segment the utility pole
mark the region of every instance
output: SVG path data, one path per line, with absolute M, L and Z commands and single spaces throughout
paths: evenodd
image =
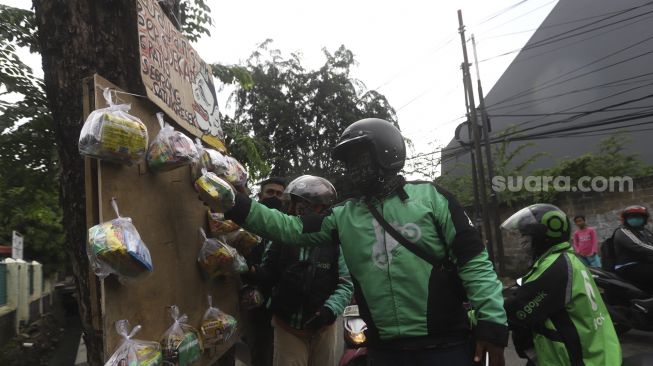
M 481 215 L 479 194 L 478 187 L 476 166 L 474 149 L 470 148 L 471 171 L 472 173 L 472 185 L 474 201 L 474 224 L 478 227 L 482 227 L 481 222 L 482 222 Z M 468 119 L 466 123 L 467 125 L 468 136 L 471 140 L 472 133 L 471 124 L 469 120 L 470 108 L 467 92 L 465 87 L 464 94 L 465 100 L 466 114 Z M 461 70 L 463 70 L 463 83 L 465 83 L 465 74 L 463 69 L 461 66 Z M 458 142 L 466 148 L 468 148 L 462 144 L 462 140 Z
M 494 170 L 489 135 L 489 121 L 487 113 L 481 81 L 475 39 L 473 33 L 471 37 L 473 47 L 474 61 L 476 69 L 477 81 L 477 90 L 479 97 L 479 108 L 481 112 L 486 161 L 487 161 L 488 177 L 491 183 L 494 177 Z M 493 217 L 492 219 L 493 223 L 494 237 L 497 249 L 497 259 L 499 266 L 499 274 L 505 274 L 504 252 L 501 229 L 500 228 L 499 205 L 497 194 L 493 189 L 490 189 Z
M 490 259 L 494 262 L 494 258 L 492 238 L 492 231 L 490 225 L 485 176 L 482 158 L 480 139 L 480 130 L 477 121 L 477 115 L 475 105 L 473 87 L 469 67 L 469 63 L 465 35 L 465 30 L 462 15 L 462 11 L 458 9 L 459 31 L 461 37 L 463 56 L 463 63 L 464 85 L 467 92 L 470 109 L 469 118 L 473 134 L 474 146 L 476 159 L 476 163 L 481 200 L 484 232 L 484 237 L 487 242 L 487 248 Z

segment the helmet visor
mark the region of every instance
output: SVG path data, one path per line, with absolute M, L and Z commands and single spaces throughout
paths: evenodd
M 527 226 L 533 224 L 537 224 L 538 221 L 531 211 L 530 207 L 526 207 L 517 212 L 511 216 L 501 224 L 501 229 L 510 232 L 519 233 L 521 234 Z

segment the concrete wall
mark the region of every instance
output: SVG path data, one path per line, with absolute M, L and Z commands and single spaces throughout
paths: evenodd
M 600 242 L 612 235 L 613 230 L 620 225 L 620 212 L 627 206 L 637 204 L 646 206 L 649 210 L 653 209 L 653 176 L 634 179 L 633 192 L 576 193 L 578 192 L 560 194 L 553 203 L 567 213 L 571 221 L 575 215 L 584 215 L 588 224 L 596 229 Z M 529 264 L 528 255 L 519 247 L 517 238 L 510 238 L 503 234 L 505 260 L 507 275 L 514 277 L 523 275 Z M 513 213 L 526 205 L 513 205 L 513 207 L 500 207 L 500 220 L 505 220 Z M 572 222 L 573 231 L 575 227 Z
M 7 301 L 6 305 L 0 307 L 0 346 L 8 340 L 12 338 L 18 331 L 21 324 L 26 324 L 36 319 L 52 306 L 54 285 L 53 280 L 47 280 L 43 283 L 42 265 L 36 261 L 30 262 L 26 262 L 22 260 L 14 260 L 9 258 L 4 260 L 7 270 Z M 30 284 L 29 267 L 33 267 L 33 291 L 31 295 L 29 292 Z

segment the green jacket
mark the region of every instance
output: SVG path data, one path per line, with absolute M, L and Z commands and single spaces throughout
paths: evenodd
M 402 190 L 380 201 L 372 201 L 387 221 L 393 225 L 407 238 L 438 259 L 442 259 L 446 252 L 456 265 L 457 275 L 442 271 L 418 257 L 398 243 L 379 225 L 362 200 L 350 200 L 332 209 L 329 215 L 296 217 L 286 215 L 254 202 L 244 195 L 237 195 L 236 206 L 225 215 L 250 231 L 282 243 L 300 245 L 315 244 L 330 244 L 336 237 L 341 243 L 341 250 L 354 282 L 356 300 L 363 318 L 368 326 L 368 340 L 383 346 L 402 348 L 443 346 L 468 339 L 469 332 L 466 312 L 462 305 L 466 296 L 477 313 L 476 338 L 500 345 L 506 345 L 508 333 L 507 321 L 503 305 L 502 289 L 477 231 L 464 211 L 451 194 L 429 183 L 406 183 Z
M 597 365 L 613 366 L 620 365 L 622 360 L 620 344 L 610 317 L 590 272 L 576 256 L 572 247 L 567 241 L 554 246 L 538 259 L 531 270 L 523 279 L 522 285 L 512 297 L 506 299 L 506 307 L 511 327 L 527 328 L 531 330 L 538 363 L 542 365 Z

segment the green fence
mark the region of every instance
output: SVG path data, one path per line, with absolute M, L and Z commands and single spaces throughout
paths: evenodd
M 7 301 L 7 268 L 5 263 L 0 263 L 0 306 L 6 305 Z

